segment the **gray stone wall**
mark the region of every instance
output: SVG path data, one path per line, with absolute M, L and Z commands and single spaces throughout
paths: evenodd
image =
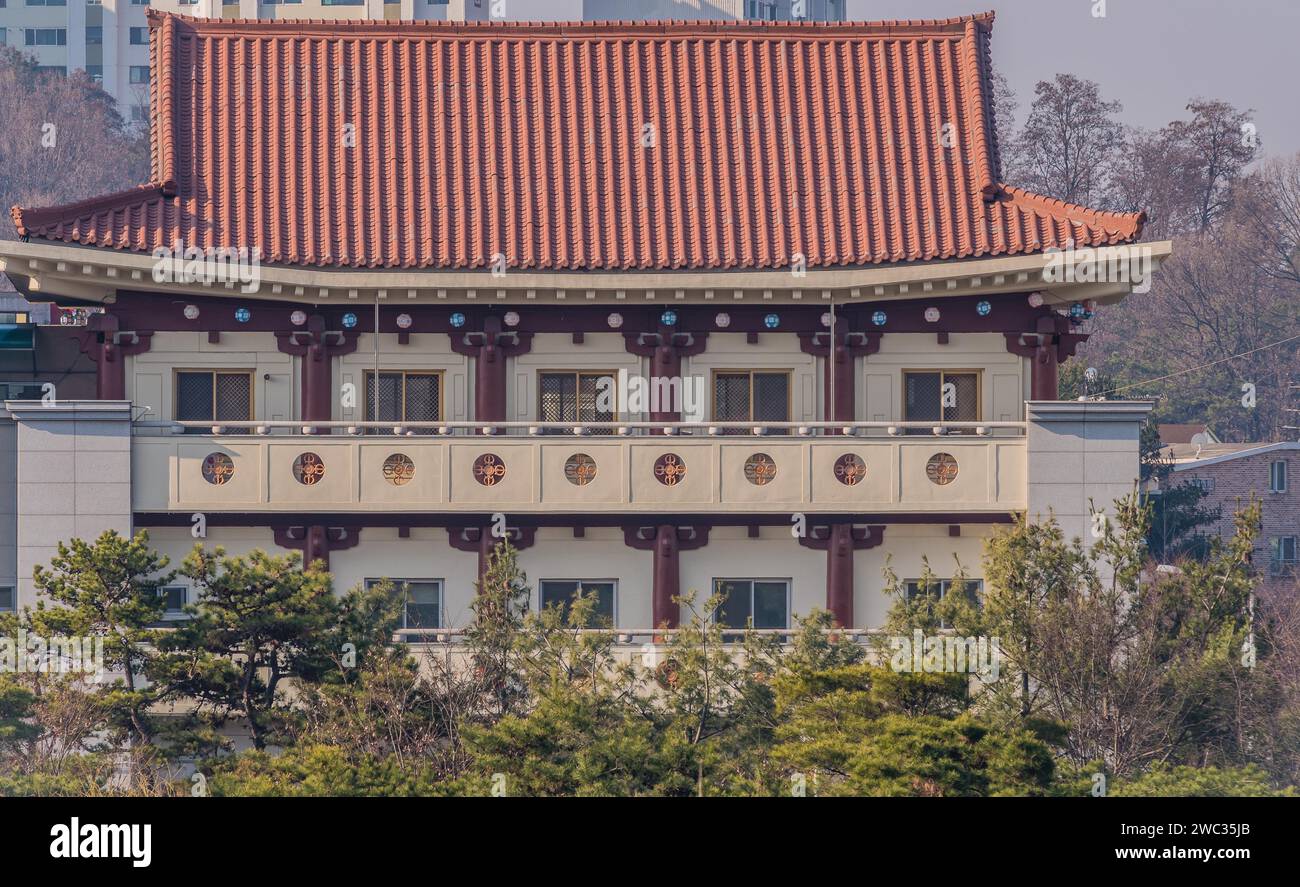
M 1114 514 L 1114 501 L 1132 493 L 1139 477 L 1139 432 L 1153 404 L 1147 401 L 1031 401 L 1027 403 L 1028 439 L 1027 517 L 1033 522 L 1053 514 L 1068 538 L 1078 537 L 1087 542 L 1093 541 L 1094 511 Z
M 77 537 L 91 541 L 108 528 L 127 535 L 132 531 L 130 446 L 131 442 L 131 407 L 128 401 L 61 401 L 46 406 L 39 401 L 10 401 L 5 404 L 16 426 L 16 572 L 19 607 L 33 605 L 35 597 L 32 576 L 34 566 L 48 563 L 59 542 Z

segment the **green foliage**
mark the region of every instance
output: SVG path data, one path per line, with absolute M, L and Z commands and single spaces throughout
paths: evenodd
M 1178 766 L 1174 767 L 1158 766 L 1134 780 L 1119 783 L 1110 793 L 1117 797 L 1297 797 L 1297 787 L 1274 788 L 1265 770 L 1255 765 L 1231 768 Z
M 152 730 L 145 710 L 156 701 L 156 694 L 141 681 L 150 656 L 149 645 L 154 633 L 151 627 L 163 618 L 166 603 L 155 591 L 174 577 L 175 571 L 167 571 L 168 559 L 149 548 L 147 531 L 140 531 L 130 540 L 109 529 L 91 544 L 76 538 L 65 544 L 61 542 L 47 569 L 38 565 L 34 571 L 34 586 L 43 594 L 35 610 L 26 614 L 25 628 L 41 637 L 102 637 L 105 670 L 123 674 L 124 687 L 113 687 L 104 694 L 114 729 L 126 731 L 138 740 L 147 740 Z
M 364 797 L 427 796 L 443 794 L 437 781 L 431 774 L 416 772 L 402 766 L 392 757 L 366 755 L 358 759 L 349 758 L 341 747 L 321 745 L 307 745 L 288 749 L 277 755 L 258 750 L 220 759 L 205 770 L 209 794 L 215 797 Z
M 211 552 L 197 546 L 186 559 L 181 571 L 199 591 L 197 603 L 186 608 L 190 618 L 156 640 L 160 653 L 149 662 L 149 678 L 164 689 L 160 698 L 194 705 L 193 709 L 173 727 L 171 741 L 190 753 L 221 743 L 216 730 L 234 717 L 245 723 L 254 746 L 259 749 L 284 738 L 296 715 L 282 689 L 289 679 L 308 684 L 346 680 L 344 655 L 361 656 L 384 641 L 393 623 L 392 587 L 368 591 L 355 591 L 341 599 L 334 596 L 330 577 L 317 561 L 301 570 L 298 555 L 272 556 L 256 549 L 245 557 L 228 557 L 220 546 Z
M 1110 774 L 1117 794 L 1266 794 L 1295 780 L 1297 724 L 1291 636 L 1278 628 L 1277 613 L 1252 612 L 1249 560 L 1259 507 L 1238 515 L 1238 534 L 1175 572 L 1153 572 L 1143 542 L 1150 511 L 1135 497 L 1116 504 L 1116 514 L 1093 543 L 1066 539 L 1054 521 L 1010 526 L 987 544 L 983 598 L 957 592 L 967 572 L 956 563 L 950 592 L 941 597 L 927 563 L 916 596 L 887 568 L 884 589 L 892 599 L 881 644 L 873 649 L 835 630 L 830 613 L 812 612 L 788 638 L 720 627 L 712 617 L 724 599 L 683 596 L 681 628 L 630 658 L 612 631 L 591 629 L 597 598 L 579 593 L 568 606 L 530 613 L 528 584 L 507 542 L 493 550 L 463 652 L 390 643 L 402 600 L 389 583 L 336 596 L 319 564 L 303 571 L 296 558 L 195 549 L 181 567 L 200 592 L 185 622 L 152 628 L 155 577 L 166 568 L 141 539 L 72 543 L 42 579 L 64 603 L 3 624 L 103 631 L 119 638 L 116 655 L 150 679 L 147 691 L 35 674 L 0 676 L 0 795 L 189 794 L 168 758 L 198 757 L 210 794 L 234 796 L 690 796 L 801 795 L 905 796 L 1088 795 L 1095 771 Z M 1003 678 L 984 685 L 967 674 L 914 672 L 891 666 L 890 637 L 949 632 L 1001 639 Z M 236 754 L 228 748 L 233 724 L 247 732 L 255 748 Z M 121 713 L 134 712 L 147 729 L 132 733 Z

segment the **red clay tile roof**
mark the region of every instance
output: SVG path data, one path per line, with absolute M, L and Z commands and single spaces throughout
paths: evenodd
M 545 270 L 768 269 L 787 267 L 802 253 L 809 268 L 1026 253 L 1074 241 L 1095 246 L 1136 240 L 1144 217 L 1096 212 L 1001 185 L 989 90 L 991 13 L 957 19 L 848 24 L 672 22 L 627 23 L 422 23 L 195 20 L 151 11 L 153 82 L 153 183 L 64 207 L 13 210 L 20 235 L 48 240 L 143 251 L 180 239 L 188 246 L 258 246 L 269 263 L 364 268 L 476 269 L 490 266 L 497 253 L 513 268 Z

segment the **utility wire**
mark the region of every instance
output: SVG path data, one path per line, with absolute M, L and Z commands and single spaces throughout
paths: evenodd
M 1292 342 L 1300 339 L 1300 334 L 1285 339 L 1219 359 L 1170 374 L 1164 376 L 1116 387 L 1100 393 L 1096 396 L 1103 396 L 1127 390 L 1133 388 L 1156 383 L 1188 374 L 1222 363 Z

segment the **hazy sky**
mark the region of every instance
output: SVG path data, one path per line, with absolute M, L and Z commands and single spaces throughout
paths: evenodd
M 1188 100 L 1197 96 L 1225 100 L 1241 108 L 1253 108 L 1263 149 L 1272 155 L 1300 152 L 1300 0 L 1106 0 L 1106 17 L 1093 18 L 1094 0 L 848 0 L 849 18 L 856 20 L 948 17 L 996 9 L 993 44 L 994 62 L 1021 94 L 1018 123 L 1022 122 L 1036 82 L 1065 71 L 1099 82 L 1105 97 L 1122 101 L 1124 122 L 1154 129 L 1181 115 Z M 509 18 L 555 20 L 581 17 L 582 0 L 507 0 Z M 644 0 L 626 0 L 629 12 L 644 4 Z
M 1022 123 L 1036 82 L 1065 71 L 1099 82 L 1105 97 L 1123 102 L 1125 122 L 1153 129 L 1181 115 L 1188 100 L 1196 96 L 1225 100 L 1241 108 L 1253 108 L 1263 149 L 1272 155 L 1300 152 L 1300 0 L 1106 0 L 1106 17 L 1093 18 L 1091 0 L 848 0 L 850 19 L 935 18 L 954 16 L 991 8 L 997 12 L 992 45 L 994 62 L 1020 93 L 1017 123 Z

